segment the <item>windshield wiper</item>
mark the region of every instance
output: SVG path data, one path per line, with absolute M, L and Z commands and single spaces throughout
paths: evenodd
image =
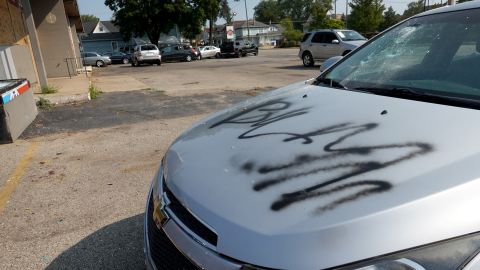
M 384 95 L 401 96 L 430 96 L 431 94 L 426 93 L 422 91 L 411 89 L 413 88 L 401 87 L 383 87 L 385 88 L 379 87 L 357 87 L 353 89 L 355 90 L 369 92 L 376 94 Z
M 429 93 L 419 90 L 406 87 L 384 87 L 386 88 L 378 87 L 357 87 L 352 90 L 363 92 L 366 92 L 381 95 L 396 97 L 403 97 L 415 100 L 423 101 L 441 104 L 465 107 L 478 109 L 480 106 L 480 100 L 444 95 Z
M 321 83 L 330 87 L 342 89 L 347 90 L 348 88 L 344 86 L 339 82 L 333 79 L 327 78 L 317 78 L 316 81 L 317 83 Z

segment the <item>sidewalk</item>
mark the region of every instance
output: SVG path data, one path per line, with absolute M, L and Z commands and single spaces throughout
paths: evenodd
M 48 100 L 53 104 L 57 105 L 82 101 L 86 101 L 90 99 L 89 92 L 90 81 L 91 73 L 88 73 L 88 76 L 84 74 L 80 74 L 71 78 L 67 77 L 57 78 L 49 78 L 48 81 L 49 86 L 55 87 L 58 91 L 56 93 L 48 94 L 42 94 L 40 88 L 37 86 L 34 92 L 35 96 L 35 100 L 39 100 L 41 97 Z
M 113 76 L 96 76 L 92 77 L 92 84 L 97 87 L 103 92 L 118 92 L 140 90 L 149 90 L 150 86 L 130 76 L 126 75 L 117 75 Z

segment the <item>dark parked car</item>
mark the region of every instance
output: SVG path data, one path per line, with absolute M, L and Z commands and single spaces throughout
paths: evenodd
M 107 56 L 111 59 L 112 64 L 126 64 L 130 63 L 131 59 L 131 55 L 130 54 L 126 54 L 122 52 L 109 52 L 102 55 Z
M 240 40 L 241 41 L 229 42 L 224 42 L 224 43 L 220 45 L 221 55 L 225 57 L 226 56 L 231 56 L 240 57 L 245 56 L 249 53 L 251 53 L 255 55 L 258 55 L 258 47 L 253 43 L 247 40 L 246 41 Z
M 196 59 L 200 59 L 195 51 L 190 45 L 178 44 L 162 44 L 164 45 L 160 45 L 160 51 L 162 56 L 162 60 L 165 61 L 184 61 L 189 62 Z

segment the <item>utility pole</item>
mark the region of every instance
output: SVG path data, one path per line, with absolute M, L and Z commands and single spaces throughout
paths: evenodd
M 345 28 L 348 29 L 348 0 L 346 0 L 346 6 L 345 21 Z
M 250 35 L 249 22 L 248 15 L 247 4 L 247 0 L 245 0 L 245 10 L 246 14 L 247 28 L 247 38 L 250 42 Z
M 247 5 L 247 1 L 245 0 L 245 11 L 246 15 L 247 31 L 247 39 L 250 40 L 250 34 L 249 23 L 248 14 Z M 239 2 L 241 0 L 234 0 L 235 2 Z
M 337 13 L 337 0 L 334 0 L 334 14 L 335 18 L 333 19 L 337 19 L 337 16 L 336 18 L 337 15 L 336 16 Z
M 455 5 L 456 3 L 456 1 L 454 0 L 448 0 L 448 5 Z

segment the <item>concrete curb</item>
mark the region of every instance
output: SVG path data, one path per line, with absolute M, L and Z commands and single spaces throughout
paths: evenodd
M 89 92 L 86 93 L 73 95 L 58 96 L 40 95 L 35 95 L 35 102 L 39 101 L 40 97 L 49 101 L 54 105 L 65 105 L 73 103 L 83 102 L 91 100 Z

